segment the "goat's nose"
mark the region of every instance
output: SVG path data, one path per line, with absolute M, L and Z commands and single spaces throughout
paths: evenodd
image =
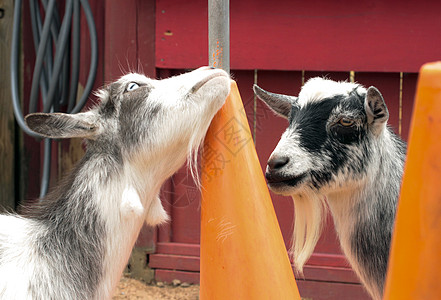
M 269 167 L 269 168 L 273 170 L 280 169 L 286 165 L 289 161 L 289 157 L 285 156 L 275 156 L 271 158 L 270 158 L 267 163 Z

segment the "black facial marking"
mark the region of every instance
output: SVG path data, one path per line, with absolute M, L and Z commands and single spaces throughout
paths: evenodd
M 300 136 L 300 146 L 310 152 L 319 152 L 327 138 L 326 126 L 330 113 L 344 96 L 336 96 L 322 101 L 310 103 L 303 107 L 298 111 L 291 115 L 290 126 L 295 126 Z
M 343 113 L 342 117 L 346 117 L 344 112 L 351 112 L 351 116 L 346 118 L 353 120 L 353 125 L 349 126 L 345 126 L 338 122 L 330 126 L 330 132 L 331 136 L 343 144 L 348 144 L 359 143 L 363 139 L 366 134 L 366 126 L 365 126 L 367 118 L 363 103 L 364 97 L 354 92 L 352 92 L 348 97 L 341 101 L 340 105 L 340 109 Z

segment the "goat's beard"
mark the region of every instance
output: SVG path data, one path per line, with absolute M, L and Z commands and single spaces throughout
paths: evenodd
M 313 192 L 306 191 L 301 193 L 303 194 L 292 195 L 294 202 L 294 218 L 295 216 L 293 235 L 293 244 L 291 249 L 291 253 L 294 263 L 295 268 L 299 275 L 303 276 L 303 266 L 312 254 L 321 234 L 323 221 L 326 216 L 326 204 L 323 196 L 320 195 Z

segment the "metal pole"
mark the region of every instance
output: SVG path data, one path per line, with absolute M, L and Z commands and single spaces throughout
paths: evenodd
M 229 0 L 208 0 L 208 5 L 209 37 L 209 66 L 224 69 L 228 74 L 230 71 L 230 62 L 229 21 Z

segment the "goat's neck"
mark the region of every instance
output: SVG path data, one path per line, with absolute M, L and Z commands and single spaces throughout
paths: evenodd
M 384 138 L 386 141 L 384 144 L 374 147 L 378 152 L 371 153 L 371 161 L 366 163 L 367 167 L 365 174 L 359 179 L 354 179 L 353 184 L 347 183 L 345 190 L 336 188 L 330 190 L 326 195 L 331 212 L 333 216 L 337 232 L 342 233 L 360 222 L 374 222 L 379 215 L 384 213 L 384 210 L 393 211 L 398 198 L 401 179 L 403 171 L 405 146 L 394 141 L 392 135 L 387 131 Z
M 347 239 L 350 232 L 349 228 L 352 227 L 353 222 L 352 221 L 353 218 L 352 211 L 354 204 L 359 198 L 359 194 L 358 190 L 354 188 L 355 189 L 341 190 L 337 192 L 330 193 L 326 196 L 329 209 L 330 209 L 333 218 L 337 233 L 339 236 L 341 241 Z
M 380 207 L 378 204 L 383 200 L 375 193 L 371 191 L 374 186 L 370 183 L 366 183 L 353 189 L 329 194 L 327 198 L 328 205 L 331 212 L 341 247 L 350 264 L 374 299 L 381 299 L 381 288 L 378 287 L 382 285 L 381 279 L 377 280 L 381 275 L 381 272 L 376 271 L 385 266 L 375 266 L 376 274 L 375 276 L 366 273 L 367 268 L 366 261 L 374 261 L 373 257 L 367 257 L 371 254 L 360 251 L 357 241 L 362 242 L 365 246 L 361 249 L 369 249 L 368 252 L 374 253 L 373 256 L 378 255 L 377 260 L 388 253 L 379 253 L 370 246 L 379 240 L 388 244 L 390 237 L 386 236 L 387 228 L 375 228 L 383 226 L 374 222 L 378 222 L 378 216 Z M 378 236 L 374 236 L 372 231 L 376 231 Z M 360 239 L 360 231 L 363 237 Z
M 162 206 L 158 196 L 161 185 L 165 181 L 169 174 L 160 167 L 153 163 L 149 166 L 145 166 L 141 164 L 125 162 L 122 173 L 113 180 L 107 186 L 107 190 L 98 196 L 98 200 L 102 205 L 101 209 L 104 213 L 106 220 L 108 231 L 108 236 L 106 242 L 107 255 L 104 261 L 104 277 L 102 283 L 102 291 L 112 291 L 117 283 L 123 270 L 127 263 L 134 245 L 144 222 L 150 225 L 157 225 L 167 220 L 167 215 Z M 113 196 L 110 202 L 107 198 L 109 194 Z M 102 295 L 107 297 L 112 295 Z
M 404 148 L 399 150 L 393 143 L 389 143 L 387 147 L 379 148 L 381 153 L 375 153 L 366 174 L 365 178 L 344 191 L 336 191 L 327 195 L 328 203 L 334 220 L 335 226 L 342 248 L 352 265 L 371 294 L 376 300 L 381 298 L 388 258 L 391 237 L 404 162 Z
M 102 290 L 112 290 L 117 283 L 129 257 L 144 222 L 152 226 L 160 224 L 168 219 L 167 213 L 165 212 L 158 196 L 161 187 L 164 181 L 169 177 L 185 162 L 186 148 L 172 149 L 171 153 L 163 152 L 163 159 L 146 159 L 147 155 L 139 154 L 124 162 L 122 171 L 107 186 L 108 191 L 103 191 L 98 200 L 102 205 L 101 209 L 107 217 L 108 237 L 106 246 L 108 253 L 104 262 L 105 269 Z M 110 194 L 114 195 L 110 205 L 105 198 Z
M 110 299 L 112 290 L 116 285 L 131 253 L 132 248 L 143 224 L 147 217 L 151 225 L 163 222 L 167 217 L 158 198 L 160 187 L 168 174 L 158 166 L 138 165 L 116 159 L 114 155 L 86 153 L 81 161 L 59 187 L 44 199 L 39 207 L 30 211 L 31 217 L 42 229 L 36 238 L 37 253 L 41 251 L 44 259 L 44 249 L 48 247 L 54 252 L 53 257 L 62 260 L 54 263 L 66 277 L 64 281 L 68 285 L 78 285 L 78 289 L 88 290 L 88 298 L 101 299 Z M 74 268 L 79 271 L 79 275 L 72 272 Z M 68 265 L 69 269 L 62 268 Z
M 343 247 L 346 248 L 344 244 L 349 242 L 350 235 L 352 234 L 355 225 L 363 221 L 375 220 L 377 215 L 383 212 L 380 207 L 383 203 L 384 193 L 384 189 L 388 188 L 392 189 L 391 185 L 387 182 L 391 181 L 378 174 L 370 178 L 367 178 L 360 182 L 356 183 L 350 188 L 343 190 L 337 190 L 326 195 L 328 205 L 332 215 L 336 229 Z

